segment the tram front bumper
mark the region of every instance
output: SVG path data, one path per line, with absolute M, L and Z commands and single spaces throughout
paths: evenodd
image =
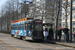
M 32 39 L 43 39 L 43 37 L 35 37 Z

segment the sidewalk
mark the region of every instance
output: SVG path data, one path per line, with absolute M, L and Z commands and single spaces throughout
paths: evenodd
M 75 43 L 72 42 L 71 44 L 70 42 L 66 43 L 61 41 L 49 41 L 49 42 L 54 44 L 61 45 L 68 47 L 72 47 L 75 48 Z
M 69 42 L 65 43 L 64 40 L 64 39 L 60 41 L 52 41 L 48 40 L 48 42 L 55 44 L 64 46 L 69 47 L 75 48 L 75 42 L 73 41 L 74 42 Z

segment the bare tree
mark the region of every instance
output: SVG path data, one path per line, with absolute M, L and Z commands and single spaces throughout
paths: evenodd
M 70 5 L 71 4 L 67 1 L 69 0 L 63 0 L 62 3 L 62 8 L 64 9 L 65 13 L 62 15 L 65 15 L 65 28 L 67 25 L 67 18 L 70 13 L 69 11 L 68 13 L 68 9 Z
M 11 25 L 11 21 L 14 20 L 15 20 L 16 15 L 15 12 L 17 12 L 17 8 L 16 10 L 17 6 L 16 7 L 17 3 L 17 0 L 11 0 L 13 1 L 7 0 L 7 1 L 2 7 L 3 13 L 2 20 L 5 21 L 5 22 L 3 23 L 7 23 L 2 25 L 6 25 L 2 27 L 6 27 L 7 25 L 7 31 L 9 31 L 9 26 Z M 6 16 L 6 14 L 7 14 L 7 15 Z M 13 14 L 13 15 L 12 16 L 12 14 Z M 5 20 L 5 19 L 6 19 L 7 20 Z M 3 20 L 3 19 L 4 19 L 4 20 Z

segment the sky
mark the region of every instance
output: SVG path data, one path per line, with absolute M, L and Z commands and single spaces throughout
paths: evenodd
M 0 10 L 2 6 L 2 5 L 8 0 L 0 0 Z
M 4 5 L 7 0 L 0 0 L 0 11 L 2 6 L 3 5 Z M 28 0 L 26 1 L 30 1 L 32 0 Z

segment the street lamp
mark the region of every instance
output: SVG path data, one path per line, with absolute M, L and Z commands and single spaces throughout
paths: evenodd
M 72 0 L 71 0 L 71 4 L 70 9 L 71 7 L 70 12 L 70 42 L 72 42 Z

